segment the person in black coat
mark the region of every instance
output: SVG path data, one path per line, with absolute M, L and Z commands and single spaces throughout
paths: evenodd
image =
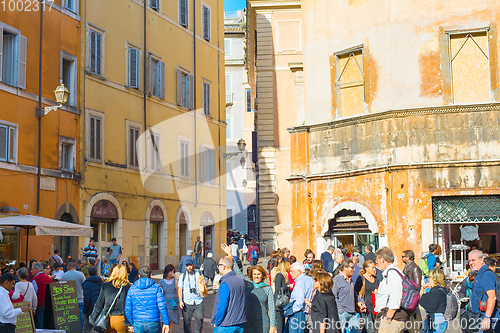
M 129 282 L 132 284 L 137 280 L 138 276 L 138 271 L 134 263 L 130 263 L 129 271 L 130 269 L 128 280 L 129 278 Z
M 83 312 L 85 316 L 85 331 L 90 331 L 91 327 L 88 326 L 89 315 L 92 313 L 94 306 L 99 296 L 103 282 L 100 276 L 97 275 L 97 270 L 95 266 L 90 266 L 88 270 L 89 278 L 85 280 L 83 284 L 84 304 Z
M 291 293 L 290 288 L 288 284 L 288 273 L 290 269 L 290 262 L 282 260 L 277 266 L 275 271 L 275 275 L 272 280 L 274 281 L 274 299 L 275 305 L 279 295 L 282 293 L 290 297 Z M 282 309 L 276 307 L 276 322 L 277 320 L 276 329 L 276 333 L 283 333 L 285 326 L 285 317 L 281 313 Z
M 332 277 L 324 271 L 318 271 L 314 273 L 313 282 L 314 280 L 314 286 L 317 291 L 314 295 L 312 300 L 305 300 L 306 304 L 311 308 L 311 333 L 320 333 L 323 326 L 325 333 L 340 333 L 339 327 L 341 327 L 339 319 L 335 297 L 331 291 L 334 283 Z
M 210 280 L 211 280 L 213 286 L 213 281 L 215 276 L 218 272 L 218 268 L 217 263 L 212 259 L 213 255 L 212 253 L 208 253 L 206 258 L 204 260 L 202 265 L 203 267 L 203 274 L 205 278 L 205 280 L 208 286 L 209 279 Z

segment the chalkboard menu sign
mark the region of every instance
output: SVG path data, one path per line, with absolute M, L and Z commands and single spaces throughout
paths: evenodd
M 79 307 L 75 281 L 64 281 L 45 285 L 46 286 L 44 320 L 44 328 L 63 330 L 67 332 L 81 332 L 82 328 L 81 325 Z
M 15 333 L 32 333 L 36 332 L 36 331 L 33 318 L 33 314 L 31 310 L 18 315 L 17 318 Z M 14 308 L 19 308 L 23 306 L 30 306 L 30 302 L 21 302 L 19 303 L 13 303 Z

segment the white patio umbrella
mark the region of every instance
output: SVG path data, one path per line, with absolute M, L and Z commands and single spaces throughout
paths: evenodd
M 0 226 L 16 226 L 27 230 L 26 251 L 26 263 L 28 263 L 28 251 L 29 229 L 35 229 L 36 235 L 65 236 L 74 236 L 93 237 L 93 230 L 91 227 L 78 224 L 65 222 L 42 217 L 29 215 L 19 215 L 8 217 L 0 218 Z

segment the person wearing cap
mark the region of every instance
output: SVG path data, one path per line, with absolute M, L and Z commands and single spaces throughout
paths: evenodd
M 204 284 L 206 283 L 201 276 L 199 272 L 195 270 L 195 260 L 190 256 L 183 256 L 187 258 L 184 265 L 185 272 L 180 275 L 178 283 L 178 288 L 179 306 L 183 314 L 184 332 L 187 333 L 191 333 L 191 320 L 194 316 L 195 324 L 195 333 L 201 333 L 203 326 L 204 311 L 203 310 L 203 300 L 198 285 L 199 281 Z
M 189 262 L 193 261 L 194 264 L 194 258 L 193 260 L 192 254 L 195 253 L 191 250 L 188 250 L 186 255 L 182 256 L 179 265 L 179 272 L 182 274 L 186 272 L 186 263 Z

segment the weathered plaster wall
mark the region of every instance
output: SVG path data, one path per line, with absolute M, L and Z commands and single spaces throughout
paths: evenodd
M 426 1 L 394 0 L 371 1 L 349 0 L 332 1 L 326 0 L 302 0 L 303 17 L 306 124 L 314 124 L 333 120 L 335 116 L 334 82 L 331 76 L 332 65 L 331 58 L 335 53 L 361 44 L 369 54 L 369 63 L 365 72 L 365 81 L 370 87 L 367 112 L 372 113 L 395 109 L 445 105 L 450 103 L 449 93 L 450 89 L 447 79 L 450 75 L 449 69 L 444 66 L 443 39 L 439 32 L 451 29 L 476 29 L 489 27 L 493 37 L 488 36 L 490 44 L 491 69 L 491 101 L 498 100 L 498 77 L 497 62 L 498 44 L 496 40 L 496 23 L 500 17 L 500 8 L 497 1 L 462 0 Z M 471 78 L 471 89 L 474 89 L 475 78 Z

